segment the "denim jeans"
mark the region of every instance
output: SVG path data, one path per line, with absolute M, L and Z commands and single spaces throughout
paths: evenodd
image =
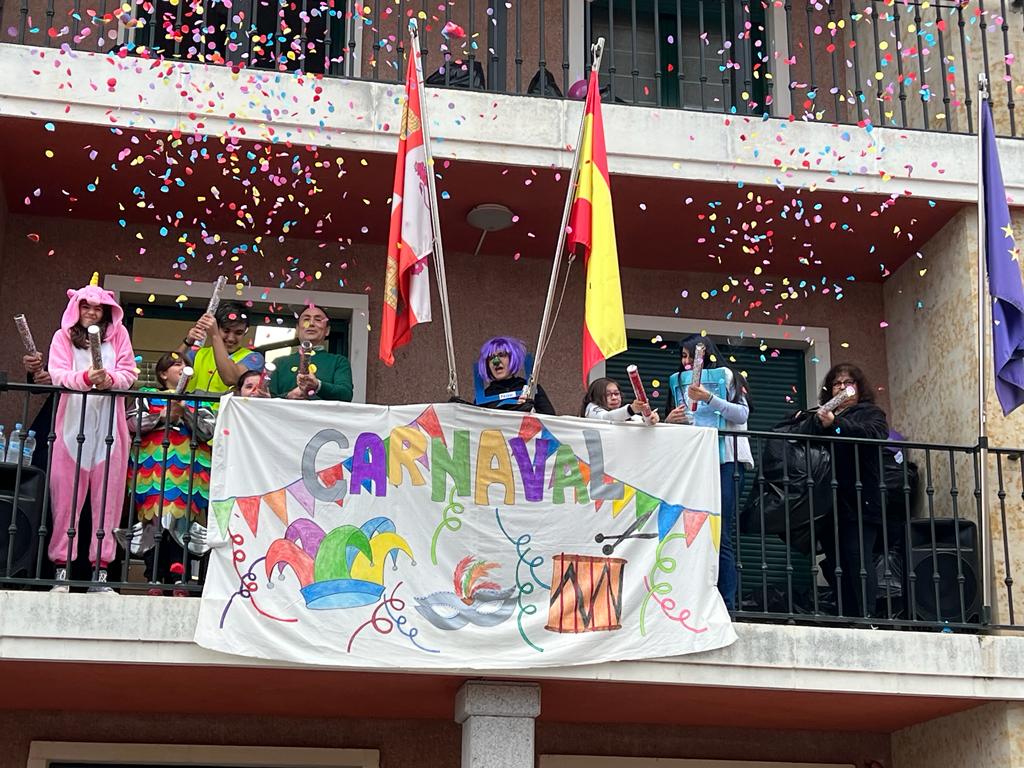
M 742 487 L 746 466 L 734 462 L 720 464 L 721 502 L 721 528 L 719 554 L 719 565 L 718 588 L 729 611 L 734 610 L 737 604 L 738 576 L 736 565 L 736 551 L 738 544 L 736 537 L 738 494 Z M 738 470 L 738 480 L 733 476 Z

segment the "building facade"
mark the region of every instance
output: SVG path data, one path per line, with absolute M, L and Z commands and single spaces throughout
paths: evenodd
M 1024 87 L 1013 55 L 1024 41 L 1020 10 L 1009 4 L 850 3 L 570 2 L 318 5 L 142 2 L 113 7 L 25 0 L 0 6 L 6 38 L 0 47 L 0 311 L 26 314 L 42 343 L 74 288 L 95 272 L 126 308 L 143 368 L 201 312 L 214 279 L 227 274 L 234 297 L 247 303 L 259 345 L 290 337 L 295 308 L 310 299 L 329 310 L 334 342 L 352 361 L 356 401 L 395 404 L 440 401 L 447 381 L 441 323 L 420 326 L 392 369 L 377 361 L 383 273 L 409 16 L 420 19 L 439 204 L 462 394 L 472 390 L 471 364 L 483 339 L 497 334 L 536 338 L 581 112 L 571 90 L 588 66 L 587 39 L 607 37 L 605 119 L 630 351 L 607 365 L 608 376 L 639 358 L 656 401 L 665 396 L 653 373 L 672 370 L 673 341 L 700 330 L 727 345 L 751 378 L 765 431 L 779 414 L 814 404 L 825 372 L 836 362 L 853 361 L 867 373 L 893 430 L 910 442 L 921 480 L 905 522 L 966 519 L 975 527 L 976 598 L 960 596 L 958 616 L 888 615 L 878 622 L 836 622 L 794 606 L 792 581 L 777 603 L 741 604 L 733 647 L 688 657 L 480 675 L 312 669 L 214 654 L 192 643 L 198 601 L 144 596 L 52 595 L 19 581 L 0 594 L 0 766 L 298 766 L 839 766 L 1024 765 L 1024 642 L 1019 634 L 1024 535 L 1019 412 L 1003 418 L 987 371 L 988 465 L 977 451 L 977 72 L 988 71 L 1007 196 L 1024 201 L 1024 146 L 1015 105 Z M 560 414 L 578 412 L 584 277 L 578 260 L 569 277 L 542 379 Z M 515 218 L 507 229 L 484 233 L 469 222 L 469 212 L 486 203 L 506 206 Z M 11 382 L 22 378 L 20 339 L 12 332 L 0 344 Z M 23 393 L 9 390 L 0 401 L 4 424 L 23 419 Z M 755 594 L 765 559 L 746 564 Z M 984 469 L 987 516 L 979 514 Z

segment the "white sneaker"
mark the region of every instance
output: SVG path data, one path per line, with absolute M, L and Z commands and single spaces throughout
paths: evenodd
M 116 595 L 116 591 L 107 585 L 107 573 L 106 569 L 99 569 L 98 574 L 92 586 L 87 589 L 87 593 L 93 594 Z
M 67 567 L 56 567 L 55 580 L 59 582 L 67 582 Z M 68 593 L 71 587 L 66 583 L 60 583 L 51 588 L 50 593 Z

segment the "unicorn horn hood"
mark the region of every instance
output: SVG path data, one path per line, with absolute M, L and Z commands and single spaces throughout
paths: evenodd
M 113 293 L 100 287 L 98 283 L 98 274 L 94 274 L 90 284 L 78 289 L 68 289 L 67 294 L 69 302 L 61 320 L 61 328 L 67 330 L 78 324 L 80 317 L 79 308 L 80 302 L 84 300 L 94 304 L 105 305 L 111 307 L 111 329 L 123 324 L 124 311 L 117 302 Z

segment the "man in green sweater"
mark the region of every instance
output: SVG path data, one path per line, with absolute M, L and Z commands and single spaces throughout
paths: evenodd
M 308 341 L 312 347 L 309 356 L 309 374 L 299 374 L 301 353 L 298 351 L 276 361 L 276 368 L 271 375 L 269 388 L 272 396 L 298 400 L 313 399 L 340 401 L 351 401 L 353 396 L 353 386 L 350 361 L 344 356 L 327 352 L 324 343 L 329 331 L 329 321 L 327 315 L 320 308 L 310 304 L 299 315 L 296 333 L 298 342 Z

